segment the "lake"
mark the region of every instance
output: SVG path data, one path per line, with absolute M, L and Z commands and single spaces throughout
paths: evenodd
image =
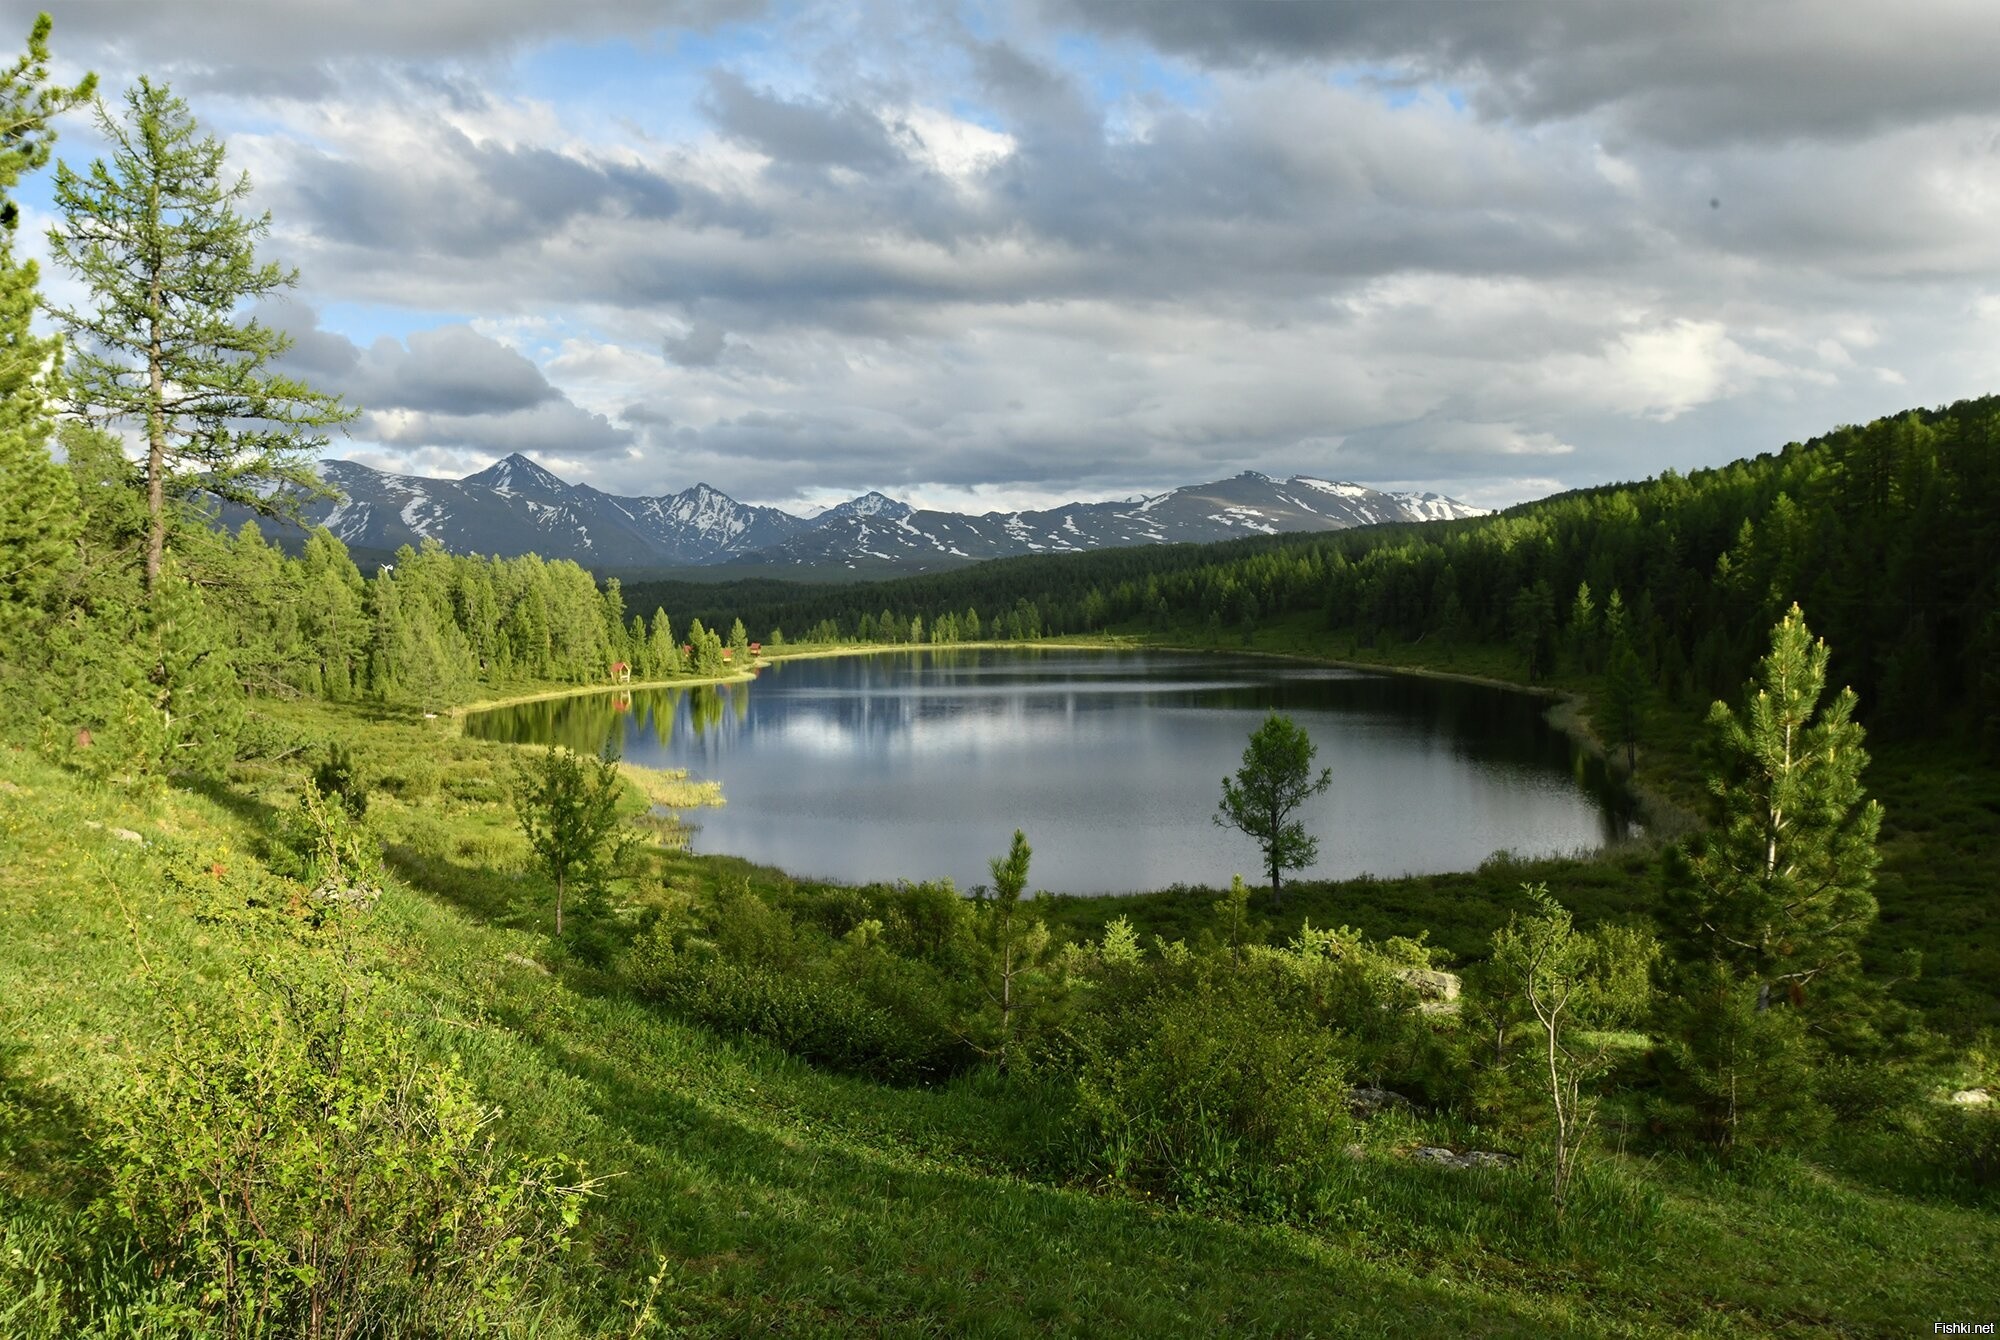
M 736 854 L 795 873 L 850 882 L 952 878 L 962 890 L 988 881 L 987 859 L 1004 853 L 1014 827 L 1025 829 L 1034 850 L 1030 887 L 1069 892 L 1131 892 L 1182 883 L 1226 886 L 1233 872 L 1260 883 L 1260 852 L 1252 839 L 1212 824 L 1223 778 L 1237 769 L 1249 735 L 1274 708 L 1307 729 L 1334 783 L 1300 812 L 1320 843 L 1318 865 L 1289 877 L 1328 878 L 1469 870 L 1500 849 L 1534 856 L 1597 847 L 1633 834 L 1636 816 L 1602 764 L 1545 721 L 1546 699 L 1483 685 L 1319 667 L 1251 656 L 1033 649 L 923 650 L 781 661 L 763 669 L 753 683 L 566 697 L 470 715 L 469 735 L 599 751 L 721 782 L 726 806 L 692 813 L 694 850 Z

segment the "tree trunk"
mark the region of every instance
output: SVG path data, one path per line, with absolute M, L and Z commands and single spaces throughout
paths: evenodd
M 558 938 L 562 936 L 563 922 L 563 906 L 564 884 L 563 878 L 559 874 L 556 880 L 555 933 Z
M 156 272 L 150 286 L 150 300 L 155 314 L 149 321 L 148 363 L 150 396 L 147 408 L 149 537 L 146 564 L 146 589 L 150 593 L 157 589 L 163 563 L 166 529 L 164 509 L 165 431 L 163 411 L 164 393 L 163 353 L 159 335 L 157 314 L 161 300 L 161 282 Z

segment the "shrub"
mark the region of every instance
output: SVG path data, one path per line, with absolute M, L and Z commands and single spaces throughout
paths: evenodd
M 542 1269 L 567 1246 L 584 1197 L 594 1187 L 558 1161 L 511 1158 L 494 1137 L 497 1112 L 481 1103 L 456 1066 L 427 1059 L 411 1035 L 372 1009 L 366 984 L 320 967 L 265 991 L 239 980 L 213 1008 L 174 1012 L 163 1052 L 135 1059 L 129 1083 L 110 1096 L 104 1145 L 113 1205 L 162 1272 L 184 1280 L 208 1332 L 226 1336 L 408 1334 L 451 1336 L 483 1333 L 506 1318 L 533 1288 Z
M 1142 1009 L 1117 1011 L 1083 1048 L 1075 1083 L 1086 1159 L 1101 1176 L 1189 1201 L 1275 1210 L 1293 1207 L 1346 1136 L 1346 1067 L 1335 1035 L 1283 1007 L 1251 974 L 1217 973 L 1187 989 L 1157 992 Z
M 1940 1106 L 1930 1117 L 1925 1142 L 1928 1157 L 1948 1179 L 1990 1192 L 2000 1186 L 2000 1113 L 1991 1106 L 1954 1105 Z
M 311 779 L 313 784 L 322 795 L 338 800 L 354 819 L 365 817 L 368 800 L 368 784 L 351 752 L 337 742 L 330 745 L 327 757 L 314 767 Z
M 898 1083 L 924 1082 L 964 1071 L 977 1059 L 958 1034 L 935 975 L 876 950 L 847 955 L 793 956 L 789 920 L 748 894 L 737 909 L 754 904 L 766 910 L 749 936 L 731 940 L 741 956 L 725 956 L 709 942 L 683 935 L 678 947 L 673 925 L 662 919 L 638 934 L 624 961 L 623 971 L 636 990 L 683 1017 L 721 1031 L 760 1037 L 815 1065 Z M 768 952 L 761 959 L 745 951 L 745 941 Z
M 1757 1008 L 1755 987 L 1721 964 L 1707 963 L 1686 966 L 1658 1011 L 1658 1030 L 1663 1040 L 1651 1059 L 1661 1086 L 1648 1105 L 1653 1130 L 1673 1142 L 1703 1144 L 1722 1152 L 1798 1148 L 1814 1142 L 1824 1130 L 1829 1116 L 1816 1094 L 1822 1057 L 1797 1009 Z

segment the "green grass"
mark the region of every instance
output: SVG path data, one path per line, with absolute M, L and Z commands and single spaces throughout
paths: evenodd
M 91 1192 L 82 1142 L 123 1053 L 144 1049 L 181 974 L 219 976 L 241 968 L 242 934 L 215 915 L 257 874 L 272 826 L 322 739 L 346 740 L 377 785 L 367 821 L 386 843 L 395 880 L 355 933 L 393 1005 L 436 1049 L 456 1054 L 522 1149 L 577 1154 L 594 1173 L 615 1173 L 541 1322 L 541 1334 L 621 1334 L 664 1259 L 656 1335 L 1580 1335 L 1909 1334 L 1935 1318 L 1988 1316 L 2000 1213 L 1884 1149 L 1889 1136 L 1854 1132 L 1868 1157 L 1773 1160 L 1729 1169 L 1609 1148 L 1569 1229 L 1554 1227 L 1526 1172 L 1458 1174 L 1401 1161 L 1399 1147 L 1476 1136 L 1453 1119 L 1395 1117 L 1369 1128 L 1369 1152 L 1337 1178 L 1315 1216 L 1287 1224 L 1196 1212 L 1052 1175 L 1042 1152 L 1055 1118 L 1048 1093 L 985 1072 L 933 1088 L 895 1088 L 820 1072 L 762 1043 L 708 1033 L 637 1000 L 613 977 L 553 952 L 521 871 L 524 850 L 503 797 L 510 749 L 460 736 L 449 720 L 296 704 L 265 710 L 311 748 L 240 766 L 227 785 L 146 795 L 88 785 L 21 752 L 0 749 L 0 1039 L 18 1048 L 6 1071 L 28 1128 L 0 1169 L 0 1333 L 34 1335 L 36 1258 Z M 1275 924 L 1348 922 L 1376 937 L 1425 929 L 1454 957 L 1477 956 L 1523 880 L 1546 881 L 1588 917 L 1621 918 L 1648 906 L 1655 861 L 1639 849 L 1603 861 L 1497 862 L 1465 875 L 1296 886 Z M 1895 828 L 1885 910 L 1924 895 L 1940 907 L 1885 924 L 1885 936 L 1924 937 L 1946 909 L 1966 922 L 1958 974 L 1990 970 L 1987 919 L 1959 883 L 1996 867 L 1990 836 L 1971 833 L 1994 793 L 1943 774 L 1884 799 L 1932 822 Z M 1041 910 L 1078 935 L 1121 913 L 1169 939 L 1200 936 L 1211 893 L 1044 901 Z M 741 880 L 762 891 L 799 887 L 780 871 L 659 847 L 624 896 L 642 902 L 668 888 L 703 894 Z M 166 849 L 192 853 L 215 887 L 174 887 L 158 871 Z M 1883 776 L 1927 775 L 1891 752 L 1877 764 Z M 1936 872 L 1914 884 L 1912 861 Z

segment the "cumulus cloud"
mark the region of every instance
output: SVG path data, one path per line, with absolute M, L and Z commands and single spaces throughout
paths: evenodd
M 307 298 L 329 311 L 394 310 L 406 339 L 297 323 L 293 363 L 368 408 L 365 449 L 415 465 L 525 449 L 569 461 L 600 487 L 659 493 L 702 479 L 749 499 L 779 502 L 880 488 L 908 496 L 992 500 L 1121 495 L 1261 468 L 1457 490 L 1477 501 L 1715 462 L 1877 413 L 1989 390 L 2000 337 L 2000 86 L 1990 79 L 2000 30 L 1960 3 L 1919 4 L 1887 32 L 1853 2 L 1738 6 L 1149 4 L 1032 0 L 968 10 L 783 9 L 745 27 L 734 4 L 529 6 L 177 6 L 174 19 L 112 0 L 58 18 L 57 39 L 200 73 L 233 96 L 208 103 L 276 218 L 272 249 L 304 271 Z M 712 39 L 684 47 L 669 25 L 708 25 Z
M 351 431 L 357 439 L 406 450 L 458 448 L 500 456 L 516 451 L 578 457 L 613 451 L 631 444 L 633 433 L 600 414 L 581 408 L 550 384 L 540 367 L 517 351 L 462 324 L 414 332 L 404 340 L 381 337 L 365 348 L 319 326 L 316 314 L 299 303 L 270 304 L 259 314 L 293 338 L 285 365 L 363 413 Z
M 1307 63 L 1363 64 L 1386 83 L 1444 81 L 1464 86 L 1485 114 L 1535 123 L 1605 112 L 1625 134 L 1684 147 L 1800 138 L 1849 139 L 1888 128 L 1963 114 L 1989 115 L 2000 109 L 2000 88 L 1990 75 L 2000 51 L 2000 26 L 1983 0 L 1934 0 L 1902 7 L 1891 24 L 1869 0 L 1770 0 L 1749 5 L 1722 0 L 1643 6 L 1536 0 L 1501 5 L 1240 3 L 1159 5 L 1148 0 L 1050 0 L 1045 9 L 1053 20 L 1132 38 L 1207 66 L 1242 68 Z

